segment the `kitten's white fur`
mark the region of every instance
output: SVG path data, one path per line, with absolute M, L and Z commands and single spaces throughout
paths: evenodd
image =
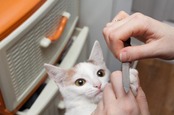
M 135 96 L 137 95 L 137 91 L 139 86 L 139 82 L 138 71 L 135 69 L 130 69 L 130 86 L 132 91 Z
M 89 61 L 87 62 L 80 63 L 68 70 L 48 64 L 44 65 L 48 74 L 51 79 L 53 79 L 59 88 L 60 92 L 63 96 L 65 105 L 66 111 L 65 115 L 90 115 L 96 108 L 97 104 L 101 99 L 104 88 L 109 81 L 110 72 L 109 71 L 106 66 L 103 58 L 103 54 L 99 43 L 100 42 L 96 41 L 92 49 L 89 59 Z M 138 73 L 135 69 L 131 69 L 130 72 L 131 73 L 130 77 L 131 87 L 133 91 L 134 94 L 136 95 L 137 90 L 138 86 Z M 86 82 L 83 86 L 79 86 L 75 85 L 75 81 L 79 79 L 84 79 L 87 81 Z M 98 70 L 99 70 L 102 69 L 105 71 L 105 75 L 103 77 L 99 77 L 97 74 Z

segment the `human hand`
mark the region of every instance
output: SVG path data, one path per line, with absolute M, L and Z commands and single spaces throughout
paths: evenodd
M 115 71 L 117 72 L 113 72 L 111 76 L 111 84 L 108 84 L 105 88 L 103 96 L 103 98 L 98 105 L 96 109 L 92 114 L 93 115 L 150 115 L 148 108 L 148 106 L 145 95 L 142 89 L 139 87 L 136 98 L 130 90 L 128 93 L 129 94 L 126 94 L 123 88 L 122 83 L 122 79 L 121 72 L 119 71 Z
M 123 11 L 121 11 L 113 20 L 112 22 L 108 23 L 104 29 L 103 28 L 103 33 L 108 46 L 116 57 L 123 62 L 128 61 L 133 61 L 138 59 L 149 58 L 155 57 L 165 59 L 173 59 L 174 57 L 174 27 L 172 27 L 168 25 L 151 18 L 140 13 L 136 13 L 129 16 L 128 14 Z M 130 37 L 134 37 L 141 41 L 145 43 L 145 44 L 138 46 L 133 46 L 125 47 L 124 49 L 124 45 L 123 42 L 130 38 Z

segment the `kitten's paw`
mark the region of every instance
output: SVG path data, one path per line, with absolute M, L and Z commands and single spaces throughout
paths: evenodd
M 137 91 L 139 86 L 139 82 L 138 71 L 135 69 L 130 69 L 130 86 L 132 91 L 135 96 L 137 95 Z
M 61 109 L 65 109 L 65 104 L 63 100 L 59 100 L 61 101 L 58 103 L 58 108 Z

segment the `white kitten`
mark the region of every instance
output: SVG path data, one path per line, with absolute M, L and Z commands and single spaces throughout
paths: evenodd
M 80 63 L 68 70 L 66 70 L 62 68 L 47 64 L 44 65 L 48 74 L 51 79 L 53 79 L 59 88 L 61 94 L 62 94 L 64 101 L 66 110 L 65 115 L 90 115 L 96 108 L 97 104 L 101 99 L 104 88 L 109 81 L 109 79 L 110 73 L 105 64 L 102 51 L 100 45 L 98 41 L 96 41 L 93 47 L 88 61 Z M 135 83 L 132 85 L 135 93 L 136 93 L 137 87 L 137 78 L 138 78 L 137 74 L 134 70 L 130 70 L 133 80 L 131 78 L 131 83 Z

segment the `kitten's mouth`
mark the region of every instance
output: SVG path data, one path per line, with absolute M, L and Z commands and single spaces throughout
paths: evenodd
M 95 96 L 102 94 L 104 92 L 101 90 L 99 90 L 96 94 Z

